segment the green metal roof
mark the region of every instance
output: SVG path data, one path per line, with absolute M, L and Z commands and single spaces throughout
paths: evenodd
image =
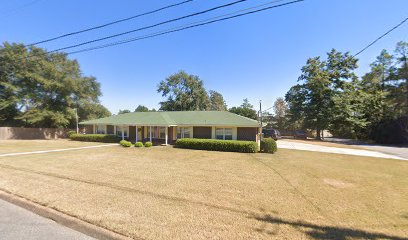
M 95 124 L 118 125 L 130 125 L 153 126 L 205 126 L 230 126 L 253 127 L 258 127 L 259 125 L 258 121 L 225 111 L 170 111 L 166 112 L 138 112 L 122 114 L 98 119 L 80 122 L 80 124 L 87 125 Z

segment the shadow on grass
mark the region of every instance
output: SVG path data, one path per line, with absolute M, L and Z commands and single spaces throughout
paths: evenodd
M 288 225 L 301 231 L 302 231 L 309 236 L 314 239 L 329 240 L 336 240 L 359 239 L 368 239 L 375 240 L 379 239 L 402 240 L 408 240 L 408 237 L 403 237 L 392 235 L 385 234 L 350 228 L 332 226 L 328 226 L 320 225 L 303 221 L 299 221 L 287 220 L 268 214 L 261 215 L 254 215 L 250 217 L 259 221 L 277 226 L 282 225 Z M 275 233 L 271 231 L 264 229 L 255 229 L 259 232 L 263 232 L 267 234 L 274 235 Z

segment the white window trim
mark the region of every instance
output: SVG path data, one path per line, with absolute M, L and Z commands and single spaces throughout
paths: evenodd
M 124 134 L 124 137 L 128 137 L 129 133 L 129 126 L 124 127 L 120 126 L 115 126 L 115 135 L 121 137 L 123 136 L 121 134 L 117 134 L 118 128 L 121 128 L 123 132 L 123 127 L 126 131 L 126 134 Z
M 95 130 L 96 133 L 99 134 L 106 134 L 107 132 L 107 126 L 105 125 L 96 125 Z M 99 127 L 103 127 L 103 133 L 98 133 L 98 128 L 101 128 Z
M 225 137 L 226 136 L 225 131 L 226 133 L 225 129 L 231 129 L 231 139 L 227 139 L 230 140 L 234 140 L 234 128 L 230 127 L 216 127 L 215 130 L 215 139 L 216 139 L 220 140 L 222 139 L 218 139 L 217 136 L 217 129 L 222 129 L 222 134 L 223 138 L 222 140 L 224 140 L 226 140 Z
M 190 137 L 188 138 L 193 138 L 193 127 L 191 126 L 179 126 L 181 127 L 176 127 L 175 136 L 176 139 L 178 139 L 178 130 L 181 129 L 181 138 L 185 138 L 184 136 L 185 130 L 186 128 L 190 130 L 189 131 Z

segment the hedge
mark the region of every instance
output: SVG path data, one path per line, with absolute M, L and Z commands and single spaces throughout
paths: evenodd
M 144 146 L 147 147 L 152 147 L 153 146 L 152 142 L 148 142 L 150 141 L 146 142 L 145 142 Z
M 182 148 L 193 149 L 205 150 L 216 151 L 234 152 L 255 153 L 257 150 L 257 143 L 252 141 L 247 141 L 225 140 L 201 139 L 184 138 L 176 140 L 176 147 Z
M 260 148 L 261 152 L 270 153 L 275 153 L 277 150 L 277 145 L 275 140 L 271 138 L 263 138 L 260 143 Z
M 76 134 L 76 131 L 71 130 L 67 132 L 68 139 L 71 135 Z
M 132 143 L 126 140 L 122 140 L 119 142 L 121 146 L 122 145 L 124 147 L 131 147 L 132 145 Z
M 102 134 L 71 134 L 70 137 L 71 140 L 79 141 L 92 142 L 96 142 L 113 143 L 117 143 L 122 139 L 114 135 Z
M 143 143 L 141 142 L 137 142 L 133 145 L 136 147 L 143 147 Z

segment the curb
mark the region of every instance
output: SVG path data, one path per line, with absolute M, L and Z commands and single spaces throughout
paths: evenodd
M 87 235 L 94 238 L 104 240 L 126 240 L 133 239 L 128 237 L 112 231 L 106 229 L 92 224 L 69 215 L 63 213 L 54 209 L 48 208 L 37 203 L 31 201 L 19 196 L 10 193 L 0 189 L 0 199 L 1 199 L 30 211 L 40 216 L 53 220 L 59 224 L 77 231 Z

